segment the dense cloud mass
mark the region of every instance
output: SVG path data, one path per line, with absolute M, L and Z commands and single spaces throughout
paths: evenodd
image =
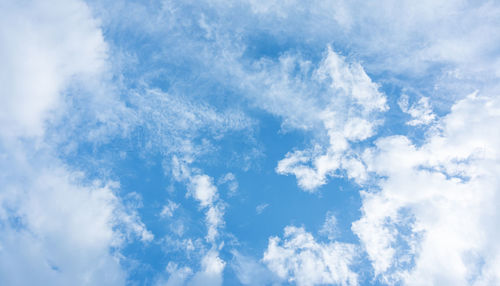
M 500 5 L 494 1 L 401 1 L 287 0 L 117 1 L 75 0 L 25 1 L 0 1 L 0 285 L 394 285 L 500 285 L 500 234 L 497 225 L 500 218 L 500 68 Z

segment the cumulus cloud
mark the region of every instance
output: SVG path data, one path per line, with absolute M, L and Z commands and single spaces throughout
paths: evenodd
M 2 101 L 0 116 L 0 122 L 3 136 L 12 135 L 40 136 L 44 133 L 45 122 L 50 116 L 50 111 L 62 104 L 63 98 L 62 92 L 77 78 L 89 78 L 101 75 L 106 70 L 107 47 L 97 22 L 92 16 L 90 10 L 86 4 L 80 1 L 54 1 L 45 2 L 29 1 L 22 4 L 17 1 L 2 1 L 1 7 L 3 12 L 1 19 L 0 40 L 2 44 L 0 52 L 0 60 L 2 64 L 0 71 L 0 97 Z
M 172 217 L 174 213 L 174 212 L 179 206 L 179 204 L 169 200 L 167 204 L 163 207 L 160 213 L 160 216 L 165 217 Z
M 201 262 L 202 266 L 201 270 L 195 274 L 187 284 L 191 286 L 203 286 L 201 285 L 213 286 L 222 285 L 222 276 L 226 263 L 220 259 L 217 251 L 211 250 L 204 256 Z
M 228 173 L 226 174 L 218 180 L 218 184 L 227 184 L 227 186 L 230 192 L 230 194 L 234 194 L 237 190 L 239 185 L 235 175 L 232 173 Z
M 0 197 L 0 218 L 3 234 L 0 238 L 1 253 L 0 268 L 2 285 L 28 285 L 42 281 L 55 285 L 82 285 L 89 284 L 122 285 L 128 276 L 120 264 L 122 260 L 119 250 L 127 242 L 135 238 L 147 242 L 153 238 L 134 210 L 127 209 L 116 193 L 118 185 L 112 182 L 85 182 L 84 174 L 71 171 L 51 157 L 31 154 L 28 161 L 23 148 L 9 150 L 8 154 L 4 153 L 0 165 L 4 171 L 0 179 L 3 191 Z M 25 272 L 27 268 L 31 269 L 29 276 Z
M 204 174 L 200 174 L 201 171 L 195 168 L 191 168 L 186 161 L 180 160 L 174 155 L 172 164 L 173 166 L 174 175 L 178 180 L 186 183 L 188 188 L 187 196 L 191 196 L 199 202 L 201 208 L 205 210 L 205 216 L 207 227 L 207 234 L 206 238 L 208 242 L 214 243 L 219 234 L 219 230 L 224 224 L 223 216 L 225 207 L 223 203 L 219 198 L 218 190 L 213 182 L 213 178 Z
M 386 178 L 378 182 L 381 191 L 363 192 L 362 218 L 353 224 L 353 230 L 358 235 L 370 258 L 376 275 L 387 283 L 403 283 L 407 285 L 435 284 L 448 285 L 490 285 L 498 282 L 498 248 L 491 242 L 498 239 L 498 232 L 490 226 L 499 218 L 494 206 L 498 204 L 499 181 L 497 175 L 500 167 L 498 162 L 500 138 L 495 126 L 490 123 L 498 121 L 500 103 L 496 97 L 472 94 L 454 105 L 450 114 L 440 120 L 438 131 L 429 135 L 425 144 L 419 147 L 403 136 L 395 136 L 377 140 L 375 148 L 369 150 L 363 155 L 369 171 Z
M 200 269 L 168 263 L 166 285 L 221 285 L 226 264 L 221 255 L 225 208 L 217 186 L 225 183 L 232 193 L 239 187 L 234 173 L 227 173 L 215 184 L 208 171 L 196 167 L 201 156 L 214 153 L 221 138 L 230 132 L 248 133 L 256 123 L 237 107 L 223 107 L 227 99 L 262 110 L 282 119 L 281 131 L 300 130 L 305 137 L 307 146 L 291 149 L 277 164 L 276 173 L 295 176 L 300 187 L 312 193 L 334 176 L 345 176 L 363 186 L 361 216 L 352 226 L 370 260 L 376 279 L 385 284 L 426 285 L 499 285 L 500 261 L 497 226 L 499 139 L 497 127 L 500 105 L 497 99 L 499 24 L 500 7 L 492 1 L 401 1 L 385 0 L 374 3 L 363 1 L 271 1 L 251 0 L 233 3 L 223 0 L 200 1 L 195 4 L 170 1 L 146 4 L 123 1 L 91 1 L 92 11 L 83 1 L 3 1 L 0 34 L 0 132 L 0 186 L 0 226 L 3 234 L 0 238 L 0 280 L 4 284 L 34 284 L 43 280 L 55 285 L 94 284 L 123 285 L 127 278 L 120 250 L 130 238 L 150 242 L 154 237 L 142 222 L 136 209 L 121 201 L 118 184 L 106 178 L 93 182 L 77 167 L 59 157 L 80 150 L 80 136 L 97 141 L 109 135 L 109 129 L 126 129 L 128 123 L 138 128 L 140 151 L 161 153 L 167 175 L 186 186 L 187 197 L 196 201 L 207 229 L 206 237 L 163 241 L 189 253 L 199 253 Z M 261 262 L 235 252 L 233 265 L 241 284 L 261 285 L 270 281 L 286 281 L 301 285 L 330 284 L 355 285 L 359 278 L 352 269 L 358 249 L 352 244 L 336 242 L 336 217 L 329 213 L 319 233 L 329 241 L 323 243 L 301 228 L 287 226 L 283 239 L 272 237 Z M 403 94 L 397 104 L 409 117 L 406 125 L 430 127 L 419 146 L 403 134 L 370 141 L 381 127 L 390 102 L 377 83 L 388 84 L 387 94 L 393 88 L 415 90 L 416 100 Z M 269 36 L 269 51 L 255 53 L 255 35 Z M 109 46 L 93 13 L 103 16 L 107 37 L 117 36 Z M 169 201 L 159 215 L 171 218 L 179 205 Z M 124 74 L 108 73 L 110 56 L 118 67 L 125 61 Z M 473 89 L 481 89 L 481 95 L 464 96 Z M 116 77 L 116 90 L 105 84 Z M 390 124 L 384 135 L 397 133 Z M 257 206 L 256 213 L 264 211 L 266 204 Z M 127 56 L 108 53 L 110 48 Z M 29 268 L 32 272 L 28 276 L 20 270 Z M 112 95 L 118 90 L 123 101 Z M 450 112 L 442 119 L 436 115 Z
M 201 206 L 205 207 L 212 204 L 216 198 L 217 192 L 217 188 L 213 184 L 212 180 L 209 176 L 205 175 L 196 175 L 190 179 L 190 188 L 191 194 L 195 199 L 199 201 Z
M 430 124 L 436 117 L 432 110 L 428 97 L 421 97 L 417 102 L 410 106 L 409 103 L 409 99 L 408 95 L 404 94 L 399 98 L 398 104 L 402 111 L 410 115 L 412 119 L 405 124 L 412 126 L 423 125 Z
M 363 174 L 363 165 L 352 155 L 349 147 L 351 142 L 359 142 L 372 136 L 376 127 L 382 122 L 376 118 L 378 114 L 387 110 L 386 97 L 378 89 L 378 85 L 372 81 L 358 63 L 348 63 L 345 58 L 339 55 L 329 48 L 321 64 L 314 74 L 319 80 L 330 87 L 323 103 L 308 111 L 308 117 L 319 123 L 319 133 L 325 133 L 327 138 L 326 142 L 322 144 L 316 144 L 313 148 L 304 150 L 290 152 L 278 164 L 276 171 L 281 174 L 292 174 L 296 176 L 300 187 L 308 191 L 313 191 L 318 187 L 326 183 L 328 176 L 334 175 L 337 170 L 342 169 L 352 170 L 356 179 L 361 180 L 365 178 Z M 281 114 L 286 119 L 296 116 L 297 112 Z
M 119 251 L 131 240 L 151 241 L 153 237 L 139 217 L 136 206 L 127 204 L 118 196 L 120 184 L 105 178 L 89 180 L 86 173 L 63 162 L 57 147 L 58 142 L 71 140 L 56 132 L 47 137 L 49 127 L 57 125 L 61 115 L 68 111 L 67 96 L 72 88 L 85 82 L 85 88 L 72 90 L 76 97 L 93 89 L 99 94 L 100 84 L 108 69 L 107 55 L 108 47 L 104 40 L 98 21 L 94 19 L 88 6 L 83 1 L 27 1 L 22 3 L 14 1 L 3 1 L 0 5 L 2 12 L 0 34 L 2 45 L 0 49 L 0 97 L 3 103 L 0 108 L 0 163 L 1 169 L 0 220 L 3 234 L 0 238 L 0 258 L 1 285 L 29 285 L 43 282 L 53 285 L 123 285 L 129 276 L 121 264 L 125 259 Z M 68 128 L 72 128 L 72 122 L 65 121 Z M 81 111 L 84 107 L 80 106 L 73 115 Z M 104 101 L 110 97 L 103 96 Z
M 307 232 L 302 228 L 287 226 L 285 230 L 283 242 L 279 237 L 273 237 L 269 239 L 269 243 L 262 260 L 272 272 L 282 279 L 300 285 L 338 284 L 339 285 L 357 285 L 358 278 L 357 274 L 352 271 L 351 267 L 356 256 L 356 249 L 354 245 L 346 243 L 335 242 L 325 243 L 317 242 L 311 234 Z

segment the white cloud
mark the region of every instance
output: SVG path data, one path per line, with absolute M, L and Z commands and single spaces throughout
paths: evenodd
M 398 104 L 402 111 L 410 115 L 412 119 L 406 123 L 411 126 L 424 125 L 430 124 L 434 121 L 436 117 L 432 110 L 428 97 L 421 97 L 418 102 L 414 103 L 413 105 L 409 106 L 409 99 L 408 95 L 404 94 L 399 98 Z
M 223 215 L 224 217 L 224 206 L 220 203 L 217 204 L 209 207 L 206 213 L 206 220 L 208 228 L 206 239 L 211 242 L 214 242 L 216 238 L 217 238 L 219 234 L 219 230 L 224 224 Z
M 337 223 L 337 220 L 334 214 L 330 212 L 328 212 L 322 227 L 319 232 L 321 235 L 326 236 L 329 240 L 333 240 L 334 239 L 339 235 L 339 231 Z
M 269 205 L 268 203 L 262 203 L 256 206 L 256 212 L 257 214 L 261 214 Z
M 268 285 L 274 280 L 276 280 L 272 273 L 261 263 L 257 261 L 250 257 L 243 255 L 237 251 L 232 251 L 233 259 L 230 264 L 236 275 L 241 284 L 246 285 L 253 285 L 257 286 L 262 285 Z
M 198 200 L 201 206 L 206 207 L 212 204 L 217 198 L 217 188 L 213 185 L 212 178 L 206 175 L 196 175 L 190 178 L 190 194 L 197 200 Z
M 51 157 L 39 153 L 26 155 L 25 146 L 21 145 L 8 150 L 0 161 L 0 165 L 4 172 L 0 179 L 3 191 L 0 197 L 0 218 L 3 234 L 0 238 L 0 283 L 7 285 L 29 285 L 44 281 L 52 285 L 123 285 L 128 274 L 120 266 L 121 257 L 119 250 L 126 242 L 135 237 L 146 242 L 153 238 L 151 234 L 140 220 L 135 210 L 126 208 L 116 193 L 117 184 L 112 182 L 106 183 L 99 182 L 87 183 L 83 174 L 71 171 Z M 25 270 L 30 268 L 30 274 L 26 275 Z
M 325 243 L 317 242 L 311 234 L 307 232 L 302 228 L 289 226 L 285 228 L 284 240 L 282 241 L 277 237 L 273 237 L 269 239 L 269 243 L 262 260 L 268 267 L 273 272 L 282 279 L 300 285 L 338 284 L 339 285 L 357 285 L 359 276 L 350 269 L 356 255 L 356 251 L 355 246 L 351 244 L 335 242 Z
M 86 4 L 80 1 L 62 1 L 54 0 L 45 2 L 30 1 L 23 3 L 16 1 L 3 1 L 0 5 L 2 12 L 2 16 L 0 20 L 0 41 L 3 45 L 0 49 L 0 98 L 2 102 L 0 109 L 0 125 L 2 136 L 36 136 L 44 134 L 45 121 L 50 117 L 49 113 L 62 104 L 62 91 L 78 78 L 85 79 L 101 75 L 105 70 L 106 66 L 107 48 L 97 21 L 93 19 L 89 9 Z
M 321 65 L 317 71 L 317 75 L 322 79 L 326 79 L 331 81 L 331 86 L 334 90 L 341 91 L 343 95 L 353 99 L 354 103 L 360 106 L 365 110 L 362 111 L 373 111 L 371 110 L 383 111 L 387 110 L 385 95 L 379 92 L 378 87 L 368 76 L 362 66 L 358 63 L 348 63 L 345 58 L 336 53 L 329 46 L 328 52 Z
M 226 263 L 220 259 L 217 251 L 211 250 L 204 256 L 201 262 L 202 266 L 202 269 L 194 275 L 186 285 L 193 286 L 215 286 L 222 285 L 223 278 L 222 276 Z
M 500 258 L 497 245 L 498 163 L 498 99 L 483 97 L 471 97 L 459 102 L 422 146 L 415 146 L 403 135 L 382 139 L 362 157 L 350 150 L 351 143 L 371 138 L 380 124 L 378 113 L 386 110 L 385 97 L 363 69 L 375 73 L 407 73 L 427 77 L 430 68 L 443 65 L 424 88 L 439 90 L 445 87 L 459 91 L 457 97 L 469 90 L 471 82 L 487 85 L 500 75 L 496 49 L 499 41 L 497 30 L 500 9 L 495 2 L 433 1 L 415 1 L 366 3 L 362 1 L 314 1 L 306 3 L 251 0 L 249 12 L 261 14 L 254 23 L 273 34 L 298 35 L 299 42 L 324 45 L 331 42 L 352 48 L 352 54 L 365 61 L 362 67 L 329 49 L 318 67 L 298 56 L 284 53 L 277 62 L 267 59 L 255 61 L 248 68 L 239 62 L 239 47 L 226 48 L 223 41 L 213 45 L 223 53 L 201 55 L 236 67 L 225 67 L 241 90 L 249 90 L 247 97 L 257 106 L 283 119 L 283 130 L 290 128 L 312 131 L 311 149 L 290 151 L 275 169 L 281 174 L 293 174 L 302 188 L 313 191 L 342 169 L 359 183 L 364 183 L 372 172 L 383 177 L 377 182 L 382 191 L 363 191 L 363 217 L 352 226 L 367 250 L 376 272 L 386 282 L 401 280 L 408 284 L 498 284 Z M 34 279 L 66 284 L 75 277 L 106 284 L 123 283 L 126 276 L 115 254 L 108 252 L 132 234 L 145 241 L 153 239 L 134 211 L 123 206 L 111 186 L 85 182 L 51 156 L 25 154 L 26 150 L 4 146 L 18 144 L 15 137 L 44 135 L 46 122 L 61 103 L 64 91 L 78 79 L 100 76 L 106 68 L 106 47 L 99 28 L 86 5 L 79 1 L 26 2 L 22 4 L 4 1 L 0 5 L 4 14 L 0 21 L 0 62 L 1 136 L 12 142 L 2 142 L 0 162 L 9 173 L 2 175 L 1 217 L 6 223 L 2 246 L 6 284 L 15 284 L 16 266 L 32 266 Z M 223 224 L 224 207 L 211 177 L 190 166 L 199 155 L 213 150 L 212 142 L 206 139 L 196 144 L 201 129 L 216 138 L 228 130 L 244 130 L 253 124 L 241 112 L 231 111 L 221 114 L 209 106 L 185 100 L 184 96 L 149 89 L 132 97 L 130 104 L 139 107 L 136 120 L 151 134 L 144 146 L 159 146 L 163 153 L 177 154 L 172 171 L 177 180 L 185 182 L 191 194 L 205 212 L 208 242 L 213 244 Z M 275 239 L 268 249 L 268 264 L 285 279 L 294 279 L 305 285 L 319 281 L 350 281 L 355 277 L 348 270 L 338 277 L 329 272 L 328 265 L 350 265 L 324 261 L 324 248 L 336 252 L 335 243 L 320 243 L 302 229 L 290 228 L 283 243 Z M 224 264 L 216 251 L 209 251 L 203 258 L 202 267 L 191 282 L 221 284 Z M 412 117 L 408 125 L 434 124 L 433 101 L 422 96 L 415 105 L 401 103 L 401 108 Z M 172 265 L 172 283 L 185 283 L 193 270 Z M 208 19 L 199 22 L 212 40 L 225 37 Z M 30 168 L 33 159 L 54 162 L 41 165 L 31 177 L 23 173 Z M 307 274 L 300 266 L 317 261 L 319 266 Z M 189 22 L 174 14 L 167 22 Z M 69 196 L 67 205 L 59 204 L 58 198 Z M 96 138 L 103 134 L 94 129 L 88 136 Z M 146 9 L 130 9 L 144 17 Z M 61 242 L 61 250 L 55 251 L 53 241 Z M 164 215 L 172 215 L 174 207 L 165 209 Z M 46 148 L 34 144 L 26 149 Z M 134 24 L 144 19 L 134 15 Z M 331 217 L 324 222 L 331 229 Z M 98 114 L 104 123 L 108 116 Z M 22 274 L 18 279 L 31 279 Z M 199 43 L 191 50 L 198 51 Z
M 205 210 L 205 219 L 207 227 L 207 233 L 206 240 L 213 244 L 218 236 L 220 228 L 224 225 L 223 215 L 224 215 L 225 204 L 220 200 L 217 187 L 213 184 L 213 178 L 205 174 L 201 174 L 201 170 L 189 167 L 190 159 L 186 160 L 180 159 L 176 156 L 173 156 L 172 161 L 172 171 L 175 179 L 182 182 L 186 183 L 188 190 L 186 196 L 191 196 L 199 202 L 201 208 Z
M 429 0 L 416 2 L 407 0 L 403 1 L 386 0 L 374 2 L 358 1 L 327 1 L 321 0 L 297 3 L 293 1 L 286 1 L 288 5 L 260 5 L 261 1 L 247 0 L 248 5 L 255 9 L 250 10 L 259 16 L 260 26 L 266 27 L 270 32 L 297 38 L 303 38 L 314 44 L 324 44 L 333 42 L 337 45 L 348 48 L 351 52 L 365 59 L 370 71 L 385 71 L 422 75 L 436 63 L 452 64 L 465 74 L 477 76 L 483 76 L 493 79 L 492 75 L 498 75 L 496 52 L 491 52 L 490 47 L 498 46 L 499 35 L 495 31 L 499 20 L 500 8 L 497 3 L 488 1 L 470 2 L 458 0 L 435 1 Z M 444 83 L 438 76 L 430 80 Z M 262 9 L 253 7 L 267 7 Z
M 160 211 L 160 216 L 165 217 L 172 217 L 174 213 L 174 212 L 179 206 L 179 204 L 169 200 L 167 204 L 163 207 L 161 213 Z
M 300 187 L 307 191 L 313 192 L 318 187 L 326 183 L 329 176 L 333 176 L 338 169 L 347 169 L 359 181 L 363 181 L 365 177 L 363 165 L 357 161 L 349 149 L 350 143 L 364 140 L 375 134 L 374 129 L 382 122 L 377 119 L 378 114 L 387 110 L 386 99 L 384 95 L 378 91 L 378 85 L 370 79 L 358 63 L 348 63 L 345 58 L 340 56 L 329 48 L 321 64 L 314 72 L 316 78 L 323 84 L 328 83 L 330 87 L 328 91 L 329 97 L 323 102 L 309 109 L 305 106 L 301 106 L 301 112 L 294 109 L 281 113 L 286 123 L 289 117 L 293 118 L 307 111 L 306 123 L 309 120 L 318 122 L 313 130 L 320 134 L 325 134 L 327 138 L 323 144 L 316 144 L 313 148 L 288 153 L 278 164 L 276 171 L 280 174 L 292 174 L 296 176 Z M 297 101 L 294 97 L 287 97 L 287 101 Z M 304 95 L 294 95 L 299 98 Z
M 450 114 L 439 121 L 439 130 L 429 135 L 424 145 L 416 147 L 406 137 L 396 136 L 380 139 L 376 142 L 376 147 L 366 152 L 364 158 L 369 170 L 384 178 L 377 183 L 381 191 L 363 193 L 362 218 L 353 224 L 353 230 L 358 235 L 372 262 L 376 274 L 387 283 L 402 282 L 406 285 L 439 284 L 444 285 L 493 285 L 500 281 L 498 266 L 500 251 L 495 242 L 500 238 L 500 233 L 492 226 L 499 218 L 498 210 L 500 182 L 498 178 L 500 153 L 497 147 L 500 143 L 500 134 L 496 125 L 491 123 L 500 121 L 500 102 L 497 97 L 478 96 L 473 94 L 453 105 Z
M 170 275 L 168 279 L 165 283 L 160 282 L 159 281 L 158 286 L 162 285 L 169 286 L 180 286 L 185 285 L 185 282 L 190 275 L 192 275 L 192 271 L 191 268 L 187 267 L 183 267 L 179 268 L 178 265 L 172 262 L 169 262 L 166 268 L 167 271 Z
M 210 250 L 206 251 L 205 246 L 200 244 L 196 246 L 190 245 L 192 249 L 203 255 L 201 259 L 201 269 L 193 275 L 187 275 L 187 272 L 181 269 L 181 273 L 174 272 L 170 273 L 170 279 L 176 283 L 180 283 L 193 286 L 204 285 L 212 286 L 221 285 L 223 280 L 223 273 L 226 263 L 219 256 L 219 251 L 223 247 L 224 243 L 217 245 L 220 237 L 220 230 L 224 225 L 224 218 L 225 204 L 219 198 L 218 190 L 213 182 L 213 178 L 200 172 L 202 171 L 189 165 L 192 161 L 189 157 L 187 160 L 181 159 L 174 155 L 172 161 L 173 166 L 172 171 L 175 179 L 186 184 L 188 191 L 186 195 L 194 198 L 205 212 L 205 221 L 207 229 L 205 240 L 210 246 Z M 185 247 L 185 243 L 181 242 L 180 248 Z M 166 239 L 171 242 L 168 236 Z M 179 244 L 174 246 L 179 248 Z
M 326 177 L 331 174 L 340 167 L 340 156 L 336 154 L 329 154 L 323 155 L 321 151 L 321 147 L 316 146 L 315 150 L 296 151 L 292 153 L 287 153 L 284 159 L 280 160 L 276 169 L 277 173 L 282 174 L 292 174 L 296 176 L 299 186 L 304 189 L 310 191 L 314 191 L 315 188 L 326 183 Z M 312 161 L 312 168 L 308 165 Z
M 108 180 L 89 182 L 85 174 L 65 164 L 58 158 L 59 152 L 51 140 L 67 140 L 63 134 L 52 134 L 52 138 L 45 138 L 47 125 L 56 123 L 58 116 L 66 112 L 66 91 L 79 84 L 83 93 L 98 87 L 108 68 L 107 50 L 98 21 L 93 18 L 90 10 L 83 1 L 49 1 L 1 1 L 0 8 L 2 15 L 0 19 L 0 60 L 2 64 L 0 68 L 0 167 L 3 173 L 0 177 L 0 222 L 3 234 L 0 238 L 0 284 L 11 285 L 31 285 L 43 282 L 52 285 L 124 285 L 128 275 L 121 265 L 124 258 L 119 252 L 125 243 L 136 238 L 145 242 L 151 241 L 153 236 L 141 221 L 135 206 L 125 204 L 117 194 L 118 184 Z M 80 118 L 74 112 L 72 118 Z
M 234 174 L 229 172 L 230 173 L 227 173 L 222 177 L 218 180 L 218 184 L 227 184 L 228 188 L 229 188 L 230 194 L 234 194 L 237 190 L 239 185 L 238 186 L 238 182 Z
M 241 132 L 248 136 L 254 124 L 253 120 L 237 109 L 229 109 L 219 112 L 205 101 L 195 100 L 186 95 L 164 92 L 158 89 L 147 89 L 134 91 L 130 99 L 137 113 L 139 127 L 140 126 L 148 131 L 145 135 L 145 147 L 153 151 L 159 150 L 167 155 L 182 157 L 186 161 L 191 162 L 202 155 L 214 150 L 213 142 L 206 137 L 201 140 L 195 140 L 201 138 L 203 134 L 208 134 L 214 139 L 218 139 L 230 132 Z

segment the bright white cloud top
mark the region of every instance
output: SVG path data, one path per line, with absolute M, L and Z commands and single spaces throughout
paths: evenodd
M 500 95 L 500 5 L 494 1 L 305 1 L 163 1 L 3 0 L 0 6 L 0 285 L 365 285 L 500 285 Z

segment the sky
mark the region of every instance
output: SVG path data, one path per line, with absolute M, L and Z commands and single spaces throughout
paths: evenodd
M 131 0 L 0 0 L 0 285 L 142 285 L 165 286 L 278 285 L 500 285 L 500 49 L 500 5 L 497 1 L 429 0 L 418 1 L 262 0 L 135 1 Z

